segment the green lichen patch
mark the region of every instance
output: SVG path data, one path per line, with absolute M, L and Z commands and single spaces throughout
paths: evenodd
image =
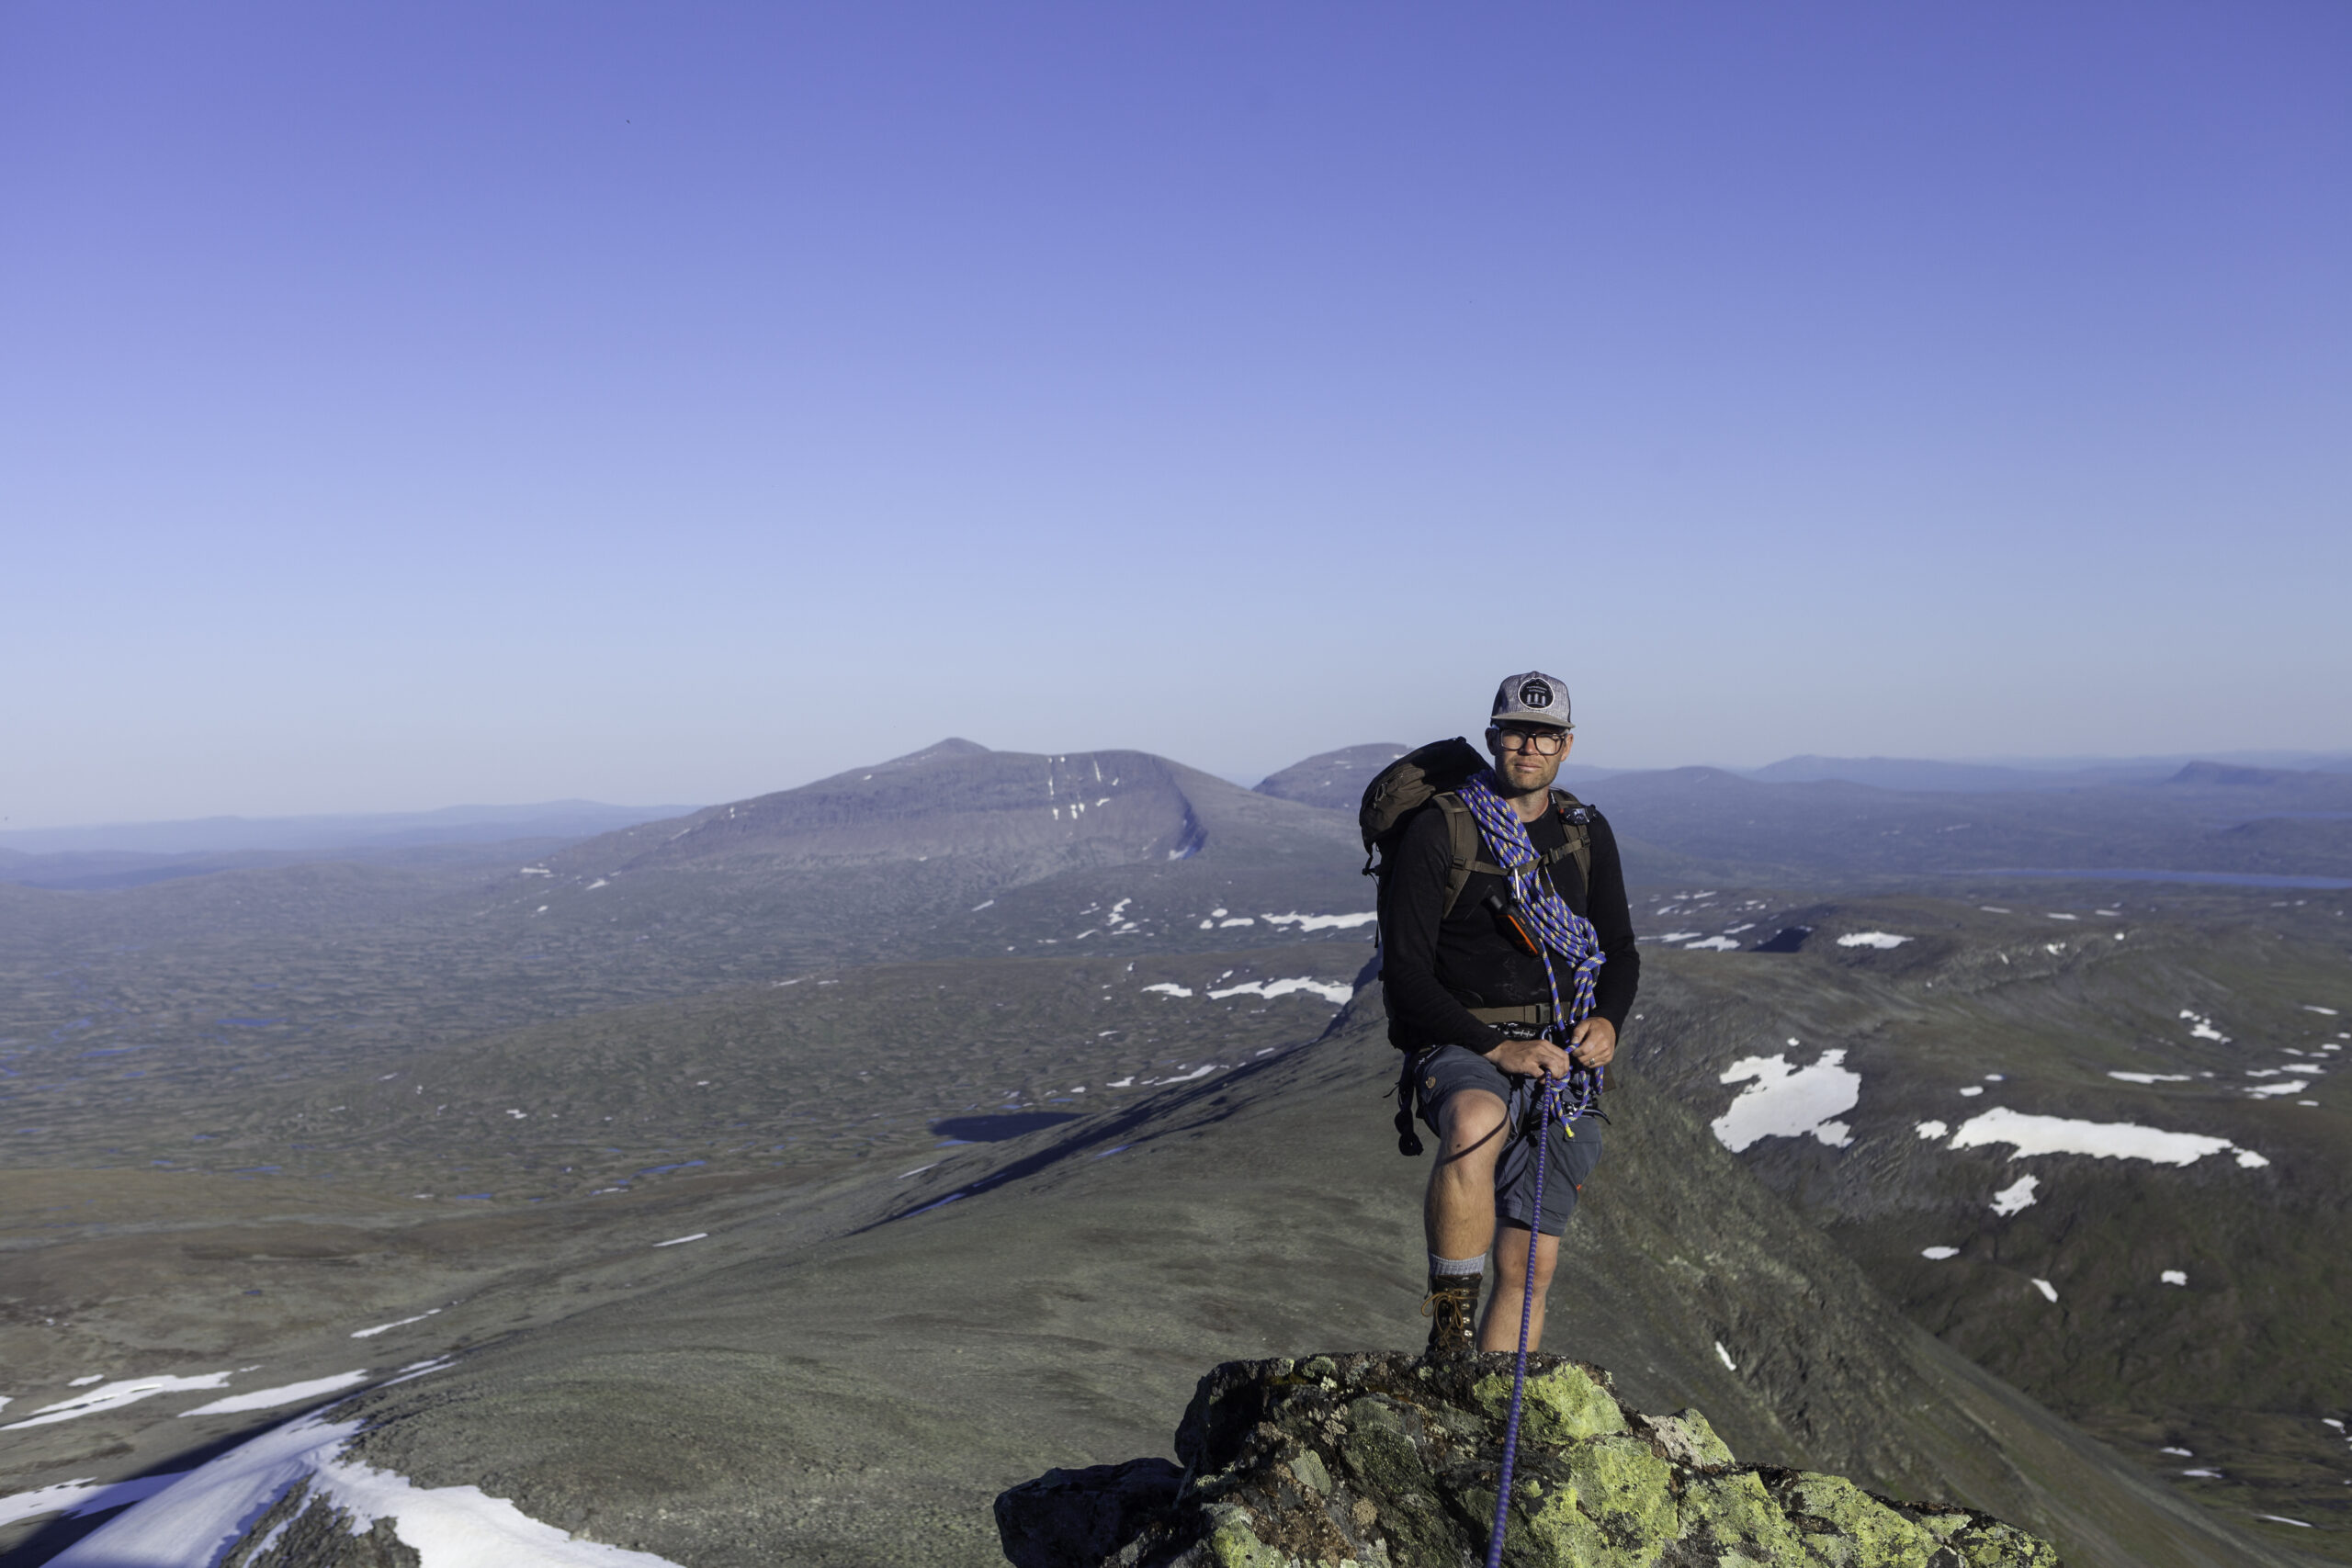
M 1564 1457 L 1583 1510 L 1602 1524 L 1631 1552 L 1624 1561 L 1646 1562 L 1680 1533 L 1679 1509 L 1673 1495 L 1673 1468 L 1655 1454 L 1647 1443 L 1630 1435 L 1596 1438 L 1568 1450 Z
M 1557 1445 L 1628 1430 L 1622 1409 L 1607 1389 L 1576 1362 L 1564 1362 L 1526 1379 L 1521 1430 L 1536 1442 Z M 1498 1372 L 1480 1380 L 1472 1392 L 1474 1399 L 1489 1416 L 1500 1417 L 1509 1408 L 1512 1379 Z
M 1562 1487 L 1546 1496 L 1540 1507 L 1526 1515 L 1514 1514 L 1511 1525 L 1525 1551 L 1513 1552 L 1507 1539 L 1506 1561 L 1515 1567 L 1531 1562 L 1550 1568 L 1629 1568 L 1634 1561 L 1622 1556 L 1596 1523 L 1579 1509 L 1577 1494 L 1573 1487 Z
M 1686 1488 L 1680 1502 L 1680 1542 L 1686 1546 L 1714 1549 L 1722 1564 L 1747 1563 L 1781 1565 L 1808 1563 L 1805 1538 L 1786 1518 L 1756 1472 L 1746 1470 L 1726 1475 L 1696 1477 Z
M 1287 1568 L 1287 1555 L 1260 1540 L 1248 1510 L 1233 1505 L 1220 1505 L 1209 1509 L 1208 1546 L 1217 1568 Z
M 2049 1543 L 1996 1520 L 1979 1518 L 1949 1539 L 1947 1544 L 1958 1552 L 1969 1568 L 2061 1568 L 2058 1553 Z
M 1932 1534 L 1843 1477 L 1802 1472 L 1779 1489 L 1782 1509 L 1805 1530 L 1811 1559 L 1831 1568 L 1928 1568 L 1939 1544 Z

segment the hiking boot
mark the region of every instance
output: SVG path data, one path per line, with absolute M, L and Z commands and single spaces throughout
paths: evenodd
M 1421 1314 L 1433 1320 L 1424 1355 L 1427 1359 L 1450 1359 L 1467 1356 L 1476 1352 L 1476 1317 L 1483 1275 L 1430 1276 L 1430 1291 L 1421 1305 Z

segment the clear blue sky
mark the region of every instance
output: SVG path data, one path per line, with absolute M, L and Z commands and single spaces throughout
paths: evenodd
M 955 733 L 1005 749 L 1145 748 L 1244 775 L 1339 744 L 1472 730 L 1498 675 L 1540 664 L 1576 689 L 1581 762 L 1751 764 L 1798 751 L 1960 756 L 2352 745 L 2352 6 L 2312 3 L 780 5 L 7 3 L 0 6 L 0 814 L 10 825 L 547 799 L 717 800 L 781 787 Z

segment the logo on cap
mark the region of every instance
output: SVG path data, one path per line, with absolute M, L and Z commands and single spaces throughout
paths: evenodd
M 1551 687 L 1544 681 L 1532 679 L 1521 683 L 1517 694 L 1520 704 L 1526 707 L 1539 709 L 1549 707 L 1554 700 Z

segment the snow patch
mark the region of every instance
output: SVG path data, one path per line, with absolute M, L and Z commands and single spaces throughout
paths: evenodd
M 1918 1122 L 1915 1129 L 1917 1137 L 1924 1139 L 1938 1139 L 1946 1136 L 1950 1130 L 1947 1123 L 1939 1120 L 1928 1120 Z
M 707 1238 L 710 1233 L 693 1233 L 693 1234 L 653 1244 L 656 1248 L 673 1247 L 697 1241 Z
M 1159 993 L 1177 998 L 1190 998 L 1195 994 L 1192 988 L 1172 983 L 1162 982 L 1146 986 L 1142 989 L 1146 994 Z
M 2160 1272 L 2160 1283 L 2170 1286 L 2186 1287 L 2188 1281 L 2185 1270 L 2166 1269 Z
M 2191 1022 L 2190 1032 L 2193 1038 L 2203 1039 L 2223 1043 L 2229 1043 L 2231 1039 L 2215 1029 L 2210 1017 L 2201 1016 L 2184 1009 L 2179 1014 L 2179 1019 Z
M 2227 1139 L 2211 1135 L 2165 1131 L 2130 1123 L 2108 1123 L 2025 1113 L 1996 1107 L 1964 1122 L 1946 1146 L 1955 1149 L 2007 1144 L 2014 1148 L 2010 1159 L 2047 1154 L 2076 1154 L 2099 1158 L 2131 1158 L 2184 1167 L 2210 1155 L 2234 1151 L 2239 1166 L 2251 1168 L 2269 1164 L 2263 1156 L 2237 1148 Z
M 1891 950 L 1915 939 L 1910 937 L 1879 931 L 1871 931 L 1847 934 L 1837 938 L 1838 946 L 1846 947 L 1866 947 L 1882 950 Z
M 2052 1282 L 2041 1278 L 2035 1278 L 2030 1281 L 2042 1294 L 2047 1301 L 2054 1303 L 2058 1299 L 2057 1292 Z
M 1740 945 L 1736 938 L 1724 934 L 1702 940 L 1684 943 L 1685 950 L 1737 951 Z
M 40 1408 L 28 1417 L 0 1427 L 0 1430 L 13 1430 L 51 1424 L 121 1407 L 164 1393 L 224 1388 L 232 1372 L 227 1371 L 188 1377 L 166 1375 L 111 1382 L 76 1397 Z
M 2009 1187 L 1995 1194 L 1991 1206 L 1997 1214 L 2007 1217 L 2020 1212 L 2035 1201 L 2040 1178 L 2027 1174 Z
M 2245 1088 L 2243 1092 L 2255 1097 L 2278 1096 L 2299 1094 L 2308 1089 L 2310 1085 L 2308 1080 L 2288 1080 L 2280 1082 Z
M 1206 994 L 1212 998 L 1220 999 L 1242 994 L 1254 994 L 1272 998 L 1296 992 L 1307 992 L 1319 996 L 1335 1005 L 1342 1005 L 1353 997 L 1353 986 L 1343 982 L 1325 982 L 1307 977 L 1294 977 L 1264 981 L 1250 981 L 1223 989 L 1210 989 Z
M 2143 1085 L 2150 1085 L 2162 1082 L 2183 1082 L 2193 1081 L 2190 1074 L 2156 1074 L 2109 1070 L 2107 1076 L 2119 1080 Z
M 1958 1255 L 1959 1249 L 1955 1247 L 1938 1245 L 1922 1249 L 1920 1256 L 1928 1259 L 1937 1261 L 1947 1260 Z
M 1274 925 L 1296 925 L 1302 932 L 1329 929 L 1339 930 L 1354 929 L 1376 921 L 1376 910 L 1350 913 L 1328 915 L 1308 915 L 1295 913 L 1277 915 L 1268 914 L 1263 917 L 1267 923 Z
M 182 1418 L 266 1410 L 335 1393 L 367 1380 L 368 1369 L 359 1370 L 272 1389 L 257 1390 L 229 1396 L 178 1414 Z
M 1826 1146 L 1844 1147 L 1852 1145 L 1851 1127 L 1833 1118 L 1854 1108 L 1860 1100 L 1860 1074 L 1843 1066 L 1845 1049 L 1826 1050 L 1811 1066 L 1792 1067 L 1785 1054 L 1743 1058 L 1719 1076 L 1724 1084 L 1753 1080 L 1710 1126 L 1719 1140 L 1735 1154 L 1768 1136 L 1813 1136 Z
M 1713 1343 L 1714 1351 L 1727 1370 L 1736 1372 L 1737 1368 L 1732 1358 L 1719 1340 Z

